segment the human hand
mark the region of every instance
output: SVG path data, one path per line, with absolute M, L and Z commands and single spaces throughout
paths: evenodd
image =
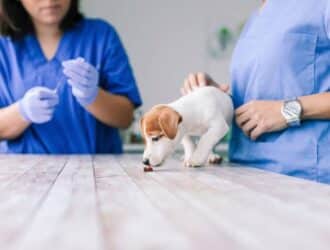
M 99 88 L 98 89 L 99 77 L 99 73 L 95 67 L 88 63 L 82 58 L 77 58 L 77 59 L 65 61 L 62 63 L 63 67 L 63 72 L 68 78 L 68 83 L 72 88 L 72 92 L 82 106 L 88 106 L 94 102 L 98 94 Z
M 184 81 L 184 83 L 181 89 L 181 93 L 182 95 L 186 95 L 190 93 L 195 89 L 200 87 L 209 86 L 213 86 L 217 88 L 218 88 L 224 92 L 228 93 L 229 91 L 229 85 L 227 84 L 219 84 L 214 81 L 208 74 L 204 73 L 193 73 L 188 75 L 188 76 Z
M 265 133 L 279 131 L 287 128 L 287 123 L 285 119 L 281 113 L 282 101 L 253 101 L 241 106 L 235 111 L 236 121 L 237 125 L 241 128 L 246 136 L 251 138 L 252 140 L 256 140 L 260 136 Z
M 59 101 L 58 96 L 55 91 L 45 87 L 35 87 L 30 89 L 19 102 L 19 109 L 20 113 L 25 120 L 29 122 L 34 123 L 40 124 L 48 122 L 52 119 L 55 108 Z

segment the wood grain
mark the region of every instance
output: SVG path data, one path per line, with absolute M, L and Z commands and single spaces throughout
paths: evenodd
M 193 242 L 195 249 L 212 249 L 216 246 L 221 246 L 226 249 L 242 249 L 243 245 L 239 242 L 233 240 L 226 232 L 220 233 L 217 226 L 212 218 L 205 216 L 201 210 L 196 209 L 191 204 L 189 200 L 183 199 L 176 194 L 175 187 L 169 187 L 165 184 L 158 181 L 155 175 L 162 175 L 162 172 L 150 173 L 144 173 L 137 164 L 135 159 L 130 159 L 126 156 L 119 160 L 123 168 L 136 184 L 148 197 L 148 198 L 161 213 Z
M 213 249 L 246 250 L 304 249 L 328 250 L 330 245 L 330 186 L 325 185 L 255 169 L 225 163 L 220 167 L 184 168 L 179 160 L 170 159 L 160 168 L 156 168 L 150 173 L 144 173 L 140 155 L 130 155 L 114 156 L 109 155 L 85 156 L 78 155 L 64 156 L 18 155 L 0 155 L 0 250 L 51 250 L 55 249 L 68 250 L 177 250 Z
M 98 250 L 104 249 L 103 240 L 98 214 L 98 210 L 96 201 L 94 177 L 92 157 L 88 156 L 77 156 L 69 158 L 64 170 L 59 175 L 56 182 L 48 194 L 28 230 L 24 236 L 19 242 L 18 249 L 50 250 L 65 249 Z
M 0 212 L 1 220 L 0 227 L 0 235 L 1 239 L 0 244 L 0 249 L 11 249 L 13 245 L 20 237 L 28 226 L 32 219 L 38 211 L 40 205 L 47 196 L 48 193 L 62 169 L 63 169 L 66 161 L 64 158 L 45 157 L 35 165 L 22 175 L 15 179 L 16 180 L 0 190 Z
M 152 249 L 195 249 L 191 241 L 171 224 L 163 214 L 157 210 L 146 196 L 122 169 L 116 159 L 112 159 L 100 157 L 96 157 L 95 162 L 96 180 L 98 197 L 100 205 L 101 216 L 104 226 L 105 237 L 107 241 L 108 249 L 116 249 L 120 250 L 133 249 L 139 250 Z

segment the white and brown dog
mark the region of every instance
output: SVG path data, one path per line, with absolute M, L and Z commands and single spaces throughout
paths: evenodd
M 140 121 L 141 131 L 146 143 L 146 147 L 143 156 L 143 163 L 146 165 L 157 166 L 161 165 L 168 156 L 174 151 L 178 143 L 182 142 L 184 149 L 184 162 L 185 166 L 195 167 L 204 165 L 208 159 L 215 160 L 212 151 L 214 147 L 227 133 L 231 124 L 233 116 L 233 104 L 230 96 L 217 88 L 209 86 L 196 89 L 191 93 L 182 97 L 176 101 L 166 105 L 157 105 L 144 115 Z M 199 141 L 196 146 L 190 136 L 201 136 Z

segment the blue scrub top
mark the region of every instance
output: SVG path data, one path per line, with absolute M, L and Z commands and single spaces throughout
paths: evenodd
M 330 0 L 267 0 L 266 5 L 262 11 L 254 14 L 246 25 L 234 51 L 231 70 L 233 98 L 235 108 L 254 100 L 282 100 L 293 99 L 297 97 L 330 91 Z M 326 183 L 330 183 L 330 121 L 312 120 L 304 121 L 300 127 L 291 128 L 278 132 L 265 134 L 256 141 L 252 141 L 244 135 L 240 128 L 238 128 L 234 122 L 229 156 L 232 161 L 276 172 Z
M 18 101 L 31 88 L 37 86 L 43 86 L 54 89 L 60 84 L 59 92 L 60 102 L 51 121 L 42 125 L 32 124 L 18 139 L 6 141 L 2 144 L 2 150 L 8 153 L 68 154 L 81 153 L 122 153 L 122 147 L 118 129 L 107 126 L 98 121 L 80 105 L 72 94 L 71 88 L 67 83 L 62 71 L 61 62 L 79 57 L 83 57 L 88 62 L 98 69 L 100 73 L 100 79 L 99 86 L 110 93 L 125 96 L 137 107 L 142 104 L 140 97 L 128 58 L 118 35 L 113 27 L 104 21 L 95 19 L 83 19 L 72 29 L 65 32 L 61 40 L 57 51 L 53 59 L 48 61 L 45 57 L 35 36 L 29 35 L 18 41 L 14 41 L 8 38 L 0 37 L 0 108 L 8 106 Z M 110 110 L 118 107 L 109 107 Z

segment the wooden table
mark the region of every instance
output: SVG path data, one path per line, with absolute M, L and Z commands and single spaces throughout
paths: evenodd
M 196 169 L 189 169 L 182 167 L 179 161 L 172 159 L 164 166 L 151 173 L 143 173 L 139 155 L 109 156 L 0 156 L 0 250 L 97 250 L 101 249 L 122 250 L 166 250 L 223 249 L 227 250 L 236 249 L 268 250 L 273 249 L 306 249 L 311 250 L 330 249 L 330 186 L 324 185 L 249 168 L 233 167 L 225 164 L 221 167 L 207 167 Z

